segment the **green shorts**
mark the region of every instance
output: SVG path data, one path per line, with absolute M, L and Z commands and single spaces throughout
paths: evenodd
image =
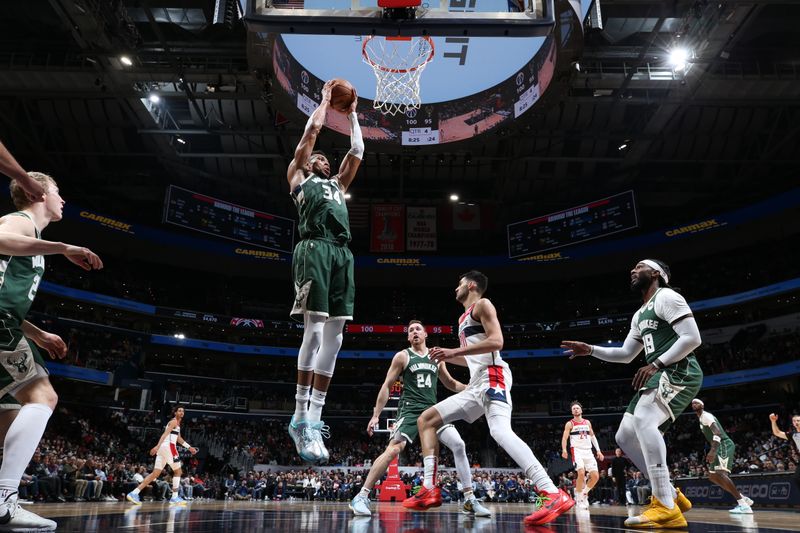
M 294 251 L 292 268 L 295 291 L 295 301 L 290 314 L 292 318 L 301 321 L 305 313 L 321 316 L 331 319 L 343 319 L 352 320 L 353 315 L 355 286 L 354 281 L 354 263 L 352 254 L 347 246 L 341 246 L 328 241 L 316 239 L 304 239 L 297 243 Z
M 729 473 L 731 472 L 731 467 L 733 463 L 735 448 L 733 441 L 729 439 L 723 439 L 720 444 L 714 461 L 709 464 L 709 471 L 723 471 Z
M 695 357 L 691 355 L 677 363 L 655 373 L 640 390 L 634 396 L 626 409 L 626 413 L 633 415 L 643 390 L 657 389 L 656 398 L 670 412 L 670 418 L 660 425 L 659 429 L 663 432 L 671 426 L 677 416 L 681 414 L 697 395 L 701 387 L 703 379 L 703 372 Z
M 393 428 L 391 435 L 390 440 L 395 442 L 399 442 L 405 439 L 409 444 L 413 444 L 417 440 L 418 432 L 417 420 L 425 409 L 417 411 L 398 411 L 398 417 Z
M 18 410 L 21 408 L 21 404 L 10 394 L 5 394 L 0 400 L 0 411 L 14 410 Z
M 0 397 L 12 393 L 31 381 L 48 375 L 46 365 L 39 351 L 33 343 L 28 341 L 23 335 L 13 351 L 0 351 Z

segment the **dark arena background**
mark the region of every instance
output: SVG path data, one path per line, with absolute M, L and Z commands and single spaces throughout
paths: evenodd
M 8 161 L 55 178 L 59 191 L 28 207 L 52 220 L 42 239 L 86 247 L 103 259 L 102 270 L 81 271 L 54 248 L 30 293 L 27 321 L 65 341 L 64 358 L 43 356 L 58 401 L 35 448 L 29 405 L 44 401 L 24 392 L 44 378 L 17 377 L 31 370 L 12 345 L 4 344 L 0 428 L 7 433 L 0 487 L 0 531 L 47 531 L 80 532 L 130 531 L 184 533 L 275 531 L 423 532 L 477 531 L 600 532 L 631 530 L 624 522 L 645 510 L 654 487 L 625 450 L 614 468 L 616 440 L 645 351 L 628 365 L 566 355 L 562 340 L 586 341 L 598 351 L 623 345 L 643 296 L 631 288 L 631 272 L 645 258 L 669 264 L 669 282 L 687 301 L 703 341 L 693 352 L 704 374 L 698 396 L 736 446 L 727 468 L 742 501 L 751 500 L 752 514 L 732 511 L 740 502 L 708 478 L 710 443 L 688 404 L 664 433 L 669 476 L 692 503 L 683 532 L 800 531 L 800 410 L 800 4 L 793 0 L 563 0 L 539 2 L 449 0 L 433 5 L 389 0 L 389 11 L 359 0 L 28 0 L 3 3 L 0 18 L 0 133 L 2 170 L 12 179 L 20 175 Z M 539 525 L 523 521 L 543 504 L 537 489 L 495 439 L 484 418 L 457 423 L 473 473 L 473 494 L 493 515 L 487 518 L 465 512 L 464 485 L 455 472 L 452 452 L 443 447 L 434 484 L 441 489 L 442 505 L 420 513 L 400 504 L 423 485 L 423 453 L 417 438 L 369 494 L 372 516 L 355 516 L 351 508 L 372 464 L 385 450 L 397 410 L 384 410 L 372 437 L 366 430 L 393 356 L 409 346 L 408 321 L 420 319 L 428 332 L 427 346 L 458 347 L 460 305 L 454 290 L 470 269 L 486 273 L 503 340 L 500 354 L 514 373 L 512 428 L 532 450 L 557 487 L 579 500 L 574 462 L 562 456 L 562 434 L 577 400 L 597 439 L 599 480 L 583 503 Z M 355 312 L 347 324 L 322 413 L 330 459 L 311 465 L 301 459 L 287 430 L 295 410 L 298 355 L 305 327 L 288 316 L 296 297 L 291 263 L 304 236 L 285 176 L 329 78 L 346 78 L 354 85 L 365 150 L 351 187 L 335 199 L 349 214 L 355 282 Z M 374 109 L 377 77 L 362 56 L 365 36 L 398 36 L 386 45 L 422 42 L 429 34 L 436 53 L 419 75 L 420 103 L 391 116 Z M 153 470 L 157 446 L 177 405 L 185 409 L 179 436 L 198 450 L 173 447 L 183 465 L 177 490 L 169 467 L 137 494 L 141 506 L 125 498 Z M 12 331 L 12 266 L 38 253 L 17 253 L 7 217 L 0 224 L 2 342 Z M 335 174 L 352 146 L 347 115 L 330 109 L 314 147 L 324 151 Z M 447 365 L 455 380 L 470 382 L 468 368 Z M 395 407 L 406 384 L 395 383 L 386 407 Z M 17 210 L 4 192 L 3 215 Z M 453 394 L 439 384 L 439 400 Z

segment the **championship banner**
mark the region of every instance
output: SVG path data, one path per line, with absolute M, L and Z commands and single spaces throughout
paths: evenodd
M 379 204 L 372 206 L 372 213 L 371 236 L 370 250 L 374 253 L 397 252 L 403 252 L 405 243 L 405 227 L 404 206 L 399 204 Z
M 437 247 L 437 215 L 435 207 L 406 207 L 407 230 L 406 239 L 406 247 L 409 252 L 416 251 L 436 251 Z

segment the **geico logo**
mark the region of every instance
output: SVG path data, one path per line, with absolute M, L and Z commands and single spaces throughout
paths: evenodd
M 709 486 L 709 491 L 708 495 L 709 499 L 721 499 L 723 496 L 723 490 L 719 487 L 715 485 L 710 487 Z
M 691 487 L 686 487 L 683 491 L 687 497 L 692 498 L 692 497 L 699 498 L 706 498 L 708 495 L 708 486 L 689 486 Z
M 789 482 L 774 482 L 770 484 L 769 491 L 769 495 L 770 499 L 789 499 L 791 487 Z
M 769 497 L 770 491 L 770 484 L 745 484 L 747 485 L 737 486 L 739 490 L 743 495 L 748 496 L 752 498 L 765 498 Z

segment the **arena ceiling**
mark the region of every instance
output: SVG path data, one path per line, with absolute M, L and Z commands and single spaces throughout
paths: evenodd
M 739 0 L 725 1 L 602 0 L 603 29 L 587 27 L 584 52 L 577 68 L 555 84 L 546 105 L 535 107 L 526 119 L 503 132 L 486 134 L 471 145 L 380 153 L 368 146 L 363 169 L 353 188 L 353 206 L 382 201 L 445 205 L 450 192 L 458 192 L 463 200 L 496 206 L 498 235 L 508 222 L 576 205 L 604 195 L 634 188 L 640 208 L 650 213 L 644 224 L 659 227 L 673 220 L 677 209 L 687 217 L 732 208 L 796 185 L 800 158 L 800 8 L 798 0 Z M 279 214 L 292 213 L 284 174 L 304 124 L 276 107 L 269 78 L 248 68 L 246 29 L 230 8 L 215 15 L 214 0 L 30 0 L 3 4 L 0 20 L 0 137 L 27 168 L 45 170 L 70 183 L 66 197 L 87 206 L 125 213 L 141 222 L 159 220 L 166 184 L 173 183 Z M 677 39 L 697 54 L 686 73 L 676 73 L 666 60 Z M 320 140 L 320 147 L 339 158 L 348 147 L 347 139 L 330 132 Z M 145 99 L 153 88 L 163 97 L 156 113 L 149 109 Z M 122 54 L 133 59 L 130 67 L 119 61 Z

